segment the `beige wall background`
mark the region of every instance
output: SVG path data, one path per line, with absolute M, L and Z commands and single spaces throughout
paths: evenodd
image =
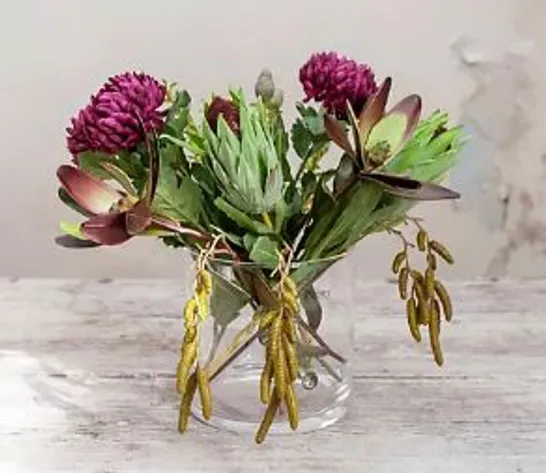
M 422 205 L 417 213 L 425 217 L 434 234 L 449 244 L 458 261 L 448 277 L 529 277 L 546 276 L 546 17 L 544 0 L 346 0 L 339 2 L 324 0 L 149 1 L 121 0 L 112 1 L 22 0 L 3 4 L 0 20 L 0 123 L 1 143 L 0 166 L 1 217 L 0 276 L 168 277 L 183 275 L 187 258 L 155 241 L 134 240 L 122 248 L 78 251 L 57 248 L 53 241 L 60 220 L 76 216 L 57 201 L 55 168 L 69 158 L 64 146 L 64 131 L 69 119 L 109 75 L 130 69 L 141 69 L 151 74 L 175 80 L 190 90 L 197 103 L 213 91 L 224 92 L 229 84 L 242 84 L 250 91 L 259 70 L 266 65 L 273 70 L 279 85 L 286 89 L 286 104 L 301 97 L 296 70 L 312 51 L 334 49 L 374 66 L 379 77 L 395 76 L 395 96 L 419 91 L 428 110 L 443 106 L 474 137 L 450 183 L 464 194 L 459 203 Z M 389 261 L 396 242 L 386 235 L 361 242 L 354 259 L 365 265 L 368 277 L 387 277 Z

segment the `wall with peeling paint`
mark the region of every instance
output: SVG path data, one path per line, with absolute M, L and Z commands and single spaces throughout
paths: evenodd
M 129 0 L 81 2 L 27 0 L 13 3 L 0 19 L 0 59 L 3 73 L 0 79 L 2 154 L 0 160 L 0 210 L 4 218 L 0 259 L 0 275 L 145 277 L 182 275 L 187 259 L 151 241 L 135 241 L 121 249 L 77 253 L 56 248 L 53 243 L 59 220 L 74 216 L 56 201 L 55 167 L 69 158 L 64 150 L 64 129 L 69 118 L 108 75 L 134 67 L 159 76 L 175 79 L 192 91 L 197 102 L 214 90 L 222 93 L 228 84 L 240 83 L 249 89 L 261 67 L 270 66 L 287 95 L 287 102 L 301 97 L 296 70 L 312 51 L 334 48 L 359 60 L 373 64 L 380 78 L 388 74 L 395 77 L 394 98 L 413 92 L 421 93 L 428 111 L 442 106 L 464 125 L 473 138 L 449 183 L 464 193 L 458 204 L 433 203 L 418 208 L 433 233 L 451 246 L 458 263 L 444 277 L 546 277 L 546 209 L 545 205 L 546 155 L 546 53 L 545 4 L 538 0 L 415 0 L 407 3 L 399 0 L 346 0 L 334 8 L 329 0 L 292 0 L 219 2 L 208 0 L 190 3 L 177 1 L 142 2 Z M 362 242 L 353 258 L 360 261 L 362 277 L 385 277 L 396 242 L 384 235 Z

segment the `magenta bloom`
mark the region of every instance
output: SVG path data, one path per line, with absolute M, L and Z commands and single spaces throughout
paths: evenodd
M 111 77 L 91 99 L 90 103 L 77 114 L 71 121 L 71 127 L 67 128 L 67 146 L 73 156 L 85 151 L 96 151 L 112 154 L 133 148 L 144 139 L 141 123 L 147 132 L 161 129 L 164 119 L 164 113 L 159 110 L 164 101 L 166 93 L 166 87 L 151 76 L 141 73 L 132 72 L 118 75 Z
M 226 123 L 235 134 L 239 136 L 240 128 L 240 116 L 239 111 L 235 104 L 230 100 L 217 96 L 215 96 L 209 105 L 205 109 L 205 117 L 209 125 L 214 132 L 216 132 L 219 117 L 222 116 Z
M 300 68 L 299 77 L 305 93 L 304 101 L 314 100 L 323 104 L 326 110 L 340 118 L 346 118 L 346 102 L 350 103 L 356 114 L 360 113 L 366 102 L 377 90 L 377 86 L 374 74 L 370 66 L 358 63 L 353 60 L 341 56 L 334 52 L 314 53 L 307 62 Z

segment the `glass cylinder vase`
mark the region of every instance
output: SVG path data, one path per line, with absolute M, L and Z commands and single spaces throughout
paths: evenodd
M 213 260 L 206 265 L 212 284 L 207 306 L 207 314 L 199 323 L 199 347 L 196 361 L 207 373 L 210 379 L 211 413 L 204 416 L 200 395 L 194 397 L 191 412 L 195 418 L 217 428 L 240 433 L 256 432 L 264 418 L 273 397 L 281 396 L 268 434 L 281 434 L 293 431 L 306 432 L 330 426 L 345 416 L 350 405 L 352 388 L 351 360 L 354 344 L 353 276 L 350 261 L 346 258 L 331 259 L 292 264 L 283 271 L 275 271 L 269 266 Z M 277 346 L 273 343 L 275 318 L 283 317 Z M 194 293 L 197 274 L 196 268 L 190 276 L 189 294 Z M 276 348 L 282 353 L 275 358 L 271 355 Z M 282 288 L 292 292 L 293 297 L 287 296 Z M 294 399 L 296 404 L 297 418 L 294 418 Z M 286 307 L 285 298 L 292 299 Z

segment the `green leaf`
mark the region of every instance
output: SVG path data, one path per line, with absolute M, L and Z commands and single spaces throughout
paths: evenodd
M 193 181 L 191 177 L 185 175 L 181 180 L 180 185 L 177 185 L 177 179 L 173 172 L 169 172 L 164 165 L 161 170 L 157 190 L 152 206 L 153 211 L 170 218 L 180 221 L 190 223 L 196 226 L 199 226 L 202 209 L 202 196 L 201 191 L 197 183 Z
M 279 263 L 278 246 L 275 240 L 267 236 L 260 236 L 254 244 L 249 256 L 251 260 L 258 264 L 263 266 L 268 269 L 273 269 L 277 267 Z
M 313 136 L 307 128 L 304 123 L 302 119 L 297 119 L 294 123 L 291 129 L 291 136 L 292 144 L 296 153 L 300 158 L 305 159 L 307 156 L 313 143 Z
M 262 223 L 253 219 L 243 212 L 242 212 L 219 196 L 214 202 L 215 206 L 227 216 L 241 227 L 254 233 L 266 235 L 271 233 L 271 229 L 269 227 Z
M 98 178 L 103 180 L 111 178 L 111 175 L 103 168 L 102 163 L 105 162 L 115 163 L 116 157 L 105 153 L 86 151 L 88 152 L 83 152 L 78 155 L 78 167 L 82 170 Z
M 108 161 L 104 161 L 100 164 L 110 177 L 120 184 L 123 189 L 130 195 L 135 196 L 137 195 L 137 191 L 130 178 L 123 170 Z
M 188 123 L 191 102 L 191 98 L 189 94 L 185 89 L 181 91 L 177 91 L 176 98 L 169 111 L 165 123 L 166 129 L 176 136 L 180 134 L 184 130 Z
M 210 309 L 211 315 L 220 326 L 225 327 L 235 319 L 239 313 L 251 299 L 251 296 L 241 288 L 214 270 L 210 271 L 212 279 L 212 291 L 210 301 Z
M 60 226 L 62 232 L 75 238 L 81 240 L 87 240 L 87 238 L 81 231 L 81 224 L 74 224 L 66 222 L 62 222 L 61 221 Z

